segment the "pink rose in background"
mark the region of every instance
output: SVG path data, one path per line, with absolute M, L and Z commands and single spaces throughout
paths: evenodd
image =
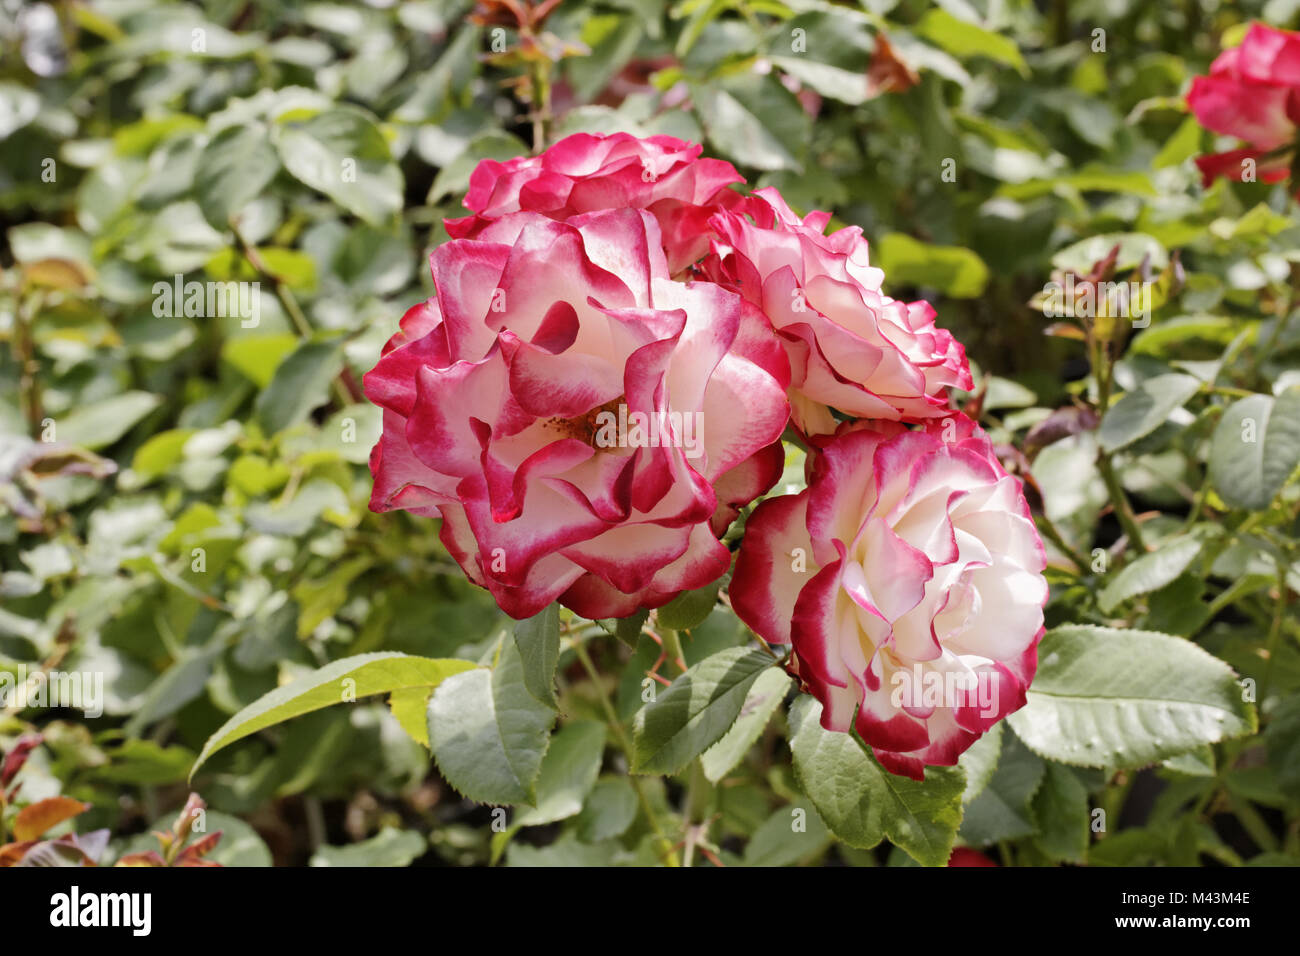
M 735 612 L 768 642 L 793 645 L 802 679 L 823 705 L 822 722 L 827 729 L 848 732 L 852 725 L 888 770 L 922 780 L 924 765 L 951 765 L 986 729 L 1025 703 L 1025 689 L 1033 678 L 1046 598 L 1045 553 L 1017 479 L 1005 473 L 984 433 L 966 417 L 952 412 L 949 419 L 928 421 L 918 432 L 888 421 L 842 428 L 815 457 L 807 490 L 764 500 L 749 518 L 729 590 Z
M 709 278 L 737 292 L 762 309 L 785 345 L 792 369 L 791 398 L 793 422 L 805 435 L 826 434 L 837 428 L 831 409 L 856 417 L 910 422 L 949 414 L 948 388 L 971 388 L 972 380 L 963 348 L 949 332 L 935 325 L 935 311 L 925 302 L 902 303 L 882 294 L 883 271 L 869 266 L 868 245 L 857 227 L 846 227 L 829 236 L 822 234 L 831 216 L 817 211 L 800 220 L 774 189 L 759 189 L 735 211 L 718 214 L 710 222 L 721 238 L 716 253 L 708 257 L 701 268 Z
M 1240 46 L 1223 51 L 1212 65 L 1208 76 L 1195 77 L 1187 96 L 1187 104 L 1202 125 L 1213 132 L 1237 137 L 1249 144 L 1243 148 L 1196 158 L 1206 187 L 1219 175 L 1242 181 L 1245 160 L 1254 160 L 1256 180 L 1275 183 L 1288 177 L 1290 162 L 1289 147 L 1295 142 L 1300 113 L 1300 33 L 1276 29 L 1261 23 L 1252 24 Z
M 464 205 L 476 214 L 445 223 L 452 238 L 474 238 L 493 220 L 520 210 L 536 212 L 557 220 L 588 212 L 626 208 L 649 210 L 659 223 L 670 273 L 676 275 L 708 252 L 708 220 L 714 212 L 734 206 L 743 197 L 728 187 L 745 182 L 729 162 L 700 158 L 701 147 L 664 135 L 642 139 L 623 132 L 605 136 L 581 133 L 564 138 L 537 157 L 522 157 L 504 162 L 483 160 L 473 172 Z
M 437 297 L 411 310 L 364 383 L 368 397 L 384 409 L 384 433 L 371 458 L 374 510 L 402 509 L 443 519 L 441 539 L 472 581 L 489 589 L 503 610 L 517 618 L 532 616 L 556 600 L 588 618 L 621 617 L 712 582 L 730 567 L 730 552 L 717 540 L 739 509 L 774 484 L 784 465 L 779 440 L 788 418 L 788 367 L 783 350 L 760 315 L 737 296 L 715 285 L 672 281 L 653 213 L 621 208 L 555 221 L 537 212 L 516 212 L 478 226 L 475 239 L 447 242 L 431 255 Z

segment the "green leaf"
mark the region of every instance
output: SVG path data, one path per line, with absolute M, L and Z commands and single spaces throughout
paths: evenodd
M 392 652 L 359 655 L 338 660 L 271 691 L 237 713 L 209 738 L 190 772 L 190 779 L 212 755 L 233 743 L 258 731 L 292 718 L 339 703 L 354 701 L 366 696 L 414 687 L 436 687 L 448 677 L 476 668 L 471 662 L 451 659 L 433 659 Z
M 1254 510 L 1265 510 L 1300 463 L 1300 386 L 1293 386 L 1277 396 L 1255 395 L 1240 399 L 1226 409 L 1213 434 L 1209 458 L 1209 475 L 1211 483 L 1222 499 L 1231 506 Z
M 1167 768 L 1189 776 L 1212 778 L 1216 775 L 1215 764 L 1215 755 L 1212 747 L 1208 744 L 1167 759 L 1161 763 Z
M 1128 350 L 1129 355 L 1140 354 L 1164 358 L 1176 357 L 1182 349 L 1200 340 L 1222 346 L 1228 345 L 1238 333 L 1238 323 L 1227 317 L 1212 315 L 1187 315 L 1163 320 L 1144 329 L 1132 342 Z
M 91 450 L 102 449 L 115 443 L 140 421 L 162 403 L 161 396 L 141 391 L 127 391 L 102 400 L 95 400 L 72 411 L 63 419 L 56 421 L 56 439 Z
M 393 161 L 387 142 L 379 128 L 369 117 L 356 109 L 339 107 L 318 113 L 305 120 L 298 120 L 292 111 L 277 137 L 279 154 L 287 171 L 304 184 L 327 195 L 341 206 L 372 225 L 379 225 L 402 209 L 404 184 L 401 170 Z
M 8 139 L 10 135 L 35 119 L 42 112 L 42 102 L 39 94 L 23 85 L 6 81 L 0 84 L 0 140 Z
M 961 768 L 927 767 L 925 780 L 920 782 L 888 773 L 853 735 L 826 730 L 820 725 L 821 704 L 810 696 L 800 696 L 790 709 L 791 747 L 797 777 L 823 819 L 839 839 L 857 849 L 871 849 L 886 837 L 924 866 L 946 866 L 962 817 L 961 797 L 966 784 Z
M 1152 196 L 1158 195 L 1147 173 L 1134 171 L 1111 170 L 1102 168 L 1086 168 L 1079 171 L 1049 178 L 1032 180 L 1019 184 L 1011 184 L 1000 188 L 998 193 L 1021 201 L 1050 193 L 1061 187 L 1084 192 L 1110 192 Z
M 421 833 L 415 831 L 386 827 L 375 836 L 357 843 L 341 846 L 322 846 L 312 854 L 308 865 L 314 867 L 406 867 L 428 850 L 428 843 Z
M 1156 551 L 1142 556 L 1120 570 L 1098 595 L 1098 604 L 1103 612 L 1109 613 L 1129 598 L 1160 589 L 1178 578 L 1200 554 L 1203 547 L 1203 541 L 1197 537 L 1181 536 L 1161 543 Z
M 1201 382 L 1193 376 L 1171 373 L 1152 377 L 1124 395 L 1104 413 L 1098 434 L 1102 448 L 1108 452 L 1117 451 L 1150 434 L 1168 421 L 1171 414 L 1187 402 L 1201 388 Z
M 189 437 L 195 433 L 195 429 L 173 429 L 154 434 L 137 449 L 132 461 L 131 469 L 142 483 L 151 481 L 165 473 L 182 460 L 184 446 Z
M 625 776 L 609 776 L 598 779 L 585 801 L 576 823 L 578 834 L 584 843 L 595 843 L 622 835 L 632 823 L 637 814 L 637 796 L 629 778 Z
M 985 29 L 978 25 L 958 19 L 944 9 L 932 9 L 920 20 L 915 29 L 916 33 L 960 59 L 982 56 L 1012 67 L 1025 77 L 1029 77 L 1029 69 L 1015 42 L 1009 38 Z
M 779 136 L 766 126 L 764 120 L 732 93 L 713 84 L 703 84 L 692 87 L 693 99 L 700 114 L 703 126 L 710 140 L 718 149 L 738 158 L 744 164 L 762 170 L 800 169 L 800 164 Z
M 259 394 L 255 407 L 258 418 L 267 434 L 273 435 L 305 420 L 312 410 L 328 400 L 330 384 L 343 368 L 342 352 L 336 343 L 304 342 L 277 367 L 269 386 Z
M 974 742 L 960 757 L 958 764 L 965 772 L 966 782 L 962 798 L 963 805 L 969 805 L 988 786 L 996 770 L 1000 758 L 1004 733 L 1003 723 L 999 722 Z
M 969 844 L 982 846 L 999 841 L 1017 839 L 1034 833 L 1038 827 L 1030 804 L 1044 778 L 1045 762 L 1030 750 L 1013 734 L 1003 733 L 1001 752 L 996 769 L 987 787 L 967 806 L 960 830 L 961 838 Z
M 850 105 L 859 105 L 866 102 L 872 95 L 866 72 L 845 69 L 829 64 L 815 61 L 802 56 L 773 56 L 771 61 L 782 70 L 819 94 Z
M 1188 116 L 1169 139 L 1165 143 L 1152 161 L 1152 169 L 1159 169 L 1180 164 L 1196 155 L 1199 150 L 1202 127 L 1195 116 Z
M 820 854 L 830 842 L 831 834 L 813 806 L 796 804 L 776 810 L 754 833 L 745 848 L 742 861 L 744 866 L 771 867 L 792 866 Z
M 642 635 L 642 629 L 648 619 L 648 610 L 640 609 L 628 617 L 620 618 L 600 619 L 595 622 L 607 633 L 617 637 L 619 641 L 635 651 L 639 640 Z
M 103 779 L 142 785 L 157 785 L 184 781 L 194 755 L 189 749 L 181 746 L 163 746 L 151 740 L 128 739 L 118 748 L 109 752 L 111 763 L 107 766 L 91 770 L 93 775 Z
M 557 709 L 559 705 L 554 692 L 554 682 L 560 647 L 560 624 L 558 604 L 552 604 L 533 617 L 516 622 L 514 629 L 514 640 L 522 660 L 524 683 L 529 693 L 540 702 Z
M 471 174 L 483 159 L 504 161 L 529 154 L 528 149 L 523 142 L 513 135 L 500 131 L 486 131 L 476 136 L 454 160 L 442 167 L 432 183 L 427 199 L 428 204 L 436 204 L 448 196 L 464 194 L 468 189 Z
M 522 661 L 514 641 L 503 637 L 497 662 L 491 670 L 477 669 L 454 675 L 440 685 L 429 702 L 428 715 L 430 746 L 441 773 L 457 791 L 474 802 L 501 805 L 535 802 L 537 780 L 557 712 L 527 692 Z
M 1255 709 L 1244 701 L 1232 668 L 1187 640 L 1153 632 L 1069 624 L 1046 633 L 1038 649 L 1039 665 L 1025 707 L 1009 716 L 1007 721 L 1023 741 L 1038 754 L 1070 765 L 1097 767 L 1142 767 L 1204 744 L 1255 732 Z
M 725 575 L 710 584 L 698 589 L 681 593 L 671 601 L 657 610 L 656 621 L 660 627 L 672 630 L 686 630 L 698 626 L 709 616 L 716 604 L 718 594 L 727 576 Z
M 655 699 L 636 713 L 633 724 L 633 773 L 675 774 L 726 733 L 740 714 L 750 687 L 764 670 L 776 662 L 763 651 L 748 647 L 732 647 L 712 655 L 686 671 Z
M 990 275 L 988 268 L 976 253 L 963 247 L 930 245 L 902 233 L 888 233 L 872 245 L 873 264 L 884 270 L 892 286 L 909 285 L 931 287 L 953 298 L 976 298 L 982 294 Z
M 294 334 L 244 335 L 229 339 L 222 345 L 221 357 L 233 366 L 260 389 L 266 388 L 270 383 L 278 366 L 297 347 L 299 340 Z
M 1082 863 L 1086 854 L 1090 837 L 1090 810 L 1087 791 L 1075 772 L 1062 764 L 1049 762 L 1045 766 L 1045 775 L 1033 799 L 1033 812 L 1039 826 L 1036 842 L 1042 850 L 1054 859 Z
M 1089 237 L 1061 249 L 1052 256 L 1051 263 L 1053 268 L 1082 275 L 1089 273 L 1095 263 L 1105 258 L 1114 246 L 1120 246 L 1115 266 L 1120 270 L 1137 267 L 1145 257 L 1153 269 L 1162 270 L 1169 264 L 1169 254 L 1162 244 L 1152 236 L 1142 233 L 1108 233 Z
M 1274 771 L 1278 788 L 1294 801 L 1300 801 L 1300 693 L 1293 693 L 1281 701 L 1272 711 L 1269 723 L 1263 735 L 1269 762 Z
M 726 734 L 702 754 L 701 763 L 706 778 L 715 784 L 727 775 L 743 758 L 758 738 L 785 697 L 791 682 L 785 671 L 775 667 L 763 672 L 750 688 L 738 718 Z
M 592 845 L 579 842 L 574 834 L 566 833 L 553 843 L 545 847 L 535 847 L 517 843 L 510 847 L 506 864 L 511 867 L 582 867 L 587 868 L 613 866 L 620 849 L 617 843 L 608 842 Z
M 196 196 L 203 215 L 211 225 L 222 230 L 228 228 L 230 217 L 259 195 L 280 170 L 280 161 L 264 127 L 252 124 L 231 126 L 220 131 L 207 143 L 199 157 L 196 169 Z
M 705 27 L 733 4 L 731 0 L 700 0 L 694 8 L 685 26 L 679 35 L 676 47 L 676 55 L 679 60 L 685 58 Z
M 537 826 L 555 822 L 578 814 L 599 773 L 606 740 L 605 725 L 596 721 L 580 721 L 567 726 L 555 734 L 543 761 L 536 785 L 536 805 L 522 812 L 511 821 L 514 826 Z
M 404 731 L 418 743 L 429 749 L 427 712 L 429 699 L 434 687 L 417 686 L 395 690 L 390 694 L 389 701 L 390 711 Z

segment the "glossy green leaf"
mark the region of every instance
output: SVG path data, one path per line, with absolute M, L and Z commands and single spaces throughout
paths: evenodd
M 440 684 L 430 699 L 428 710 L 429 742 L 439 769 L 448 782 L 467 798 L 480 803 L 506 805 L 535 802 L 537 779 L 549 742 L 555 711 L 529 694 L 525 682 L 523 664 L 514 641 L 503 635 L 497 661 L 491 670 L 479 668 L 455 675 Z
M 706 778 L 715 783 L 724 778 L 744 757 L 757 740 L 784 699 L 792 681 L 784 670 L 773 667 L 763 672 L 749 689 L 739 716 L 730 729 L 701 755 L 701 763 Z
M 727 732 L 741 713 L 750 688 L 762 672 L 775 663 L 772 657 L 760 650 L 749 647 L 732 647 L 716 653 L 688 670 L 635 714 L 633 725 L 633 772 L 675 774 Z
M 1047 632 L 1040 645 L 1038 671 L 1028 693 L 1026 706 L 1008 717 L 1009 724 L 1031 749 L 1050 759 L 1077 766 L 1140 767 L 1205 744 L 1253 732 L 1256 726 L 1255 708 L 1246 702 L 1231 667 L 1189 641 L 1160 633 L 1070 624 Z
M 203 216 L 217 229 L 227 229 L 230 217 L 262 192 L 280 169 L 280 161 L 264 127 L 252 125 L 229 126 L 212 137 L 199 156 L 195 173 L 196 194 Z
M 211 756 L 233 743 L 258 731 L 298 716 L 336 704 L 351 702 L 367 696 L 415 687 L 436 687 L 448 677 L 473 669 L 474 665 L 467 661 L 425 658 L 393 652 L 382 652 L 355 656 L 338 660 L 273 690 L 229 719 L 209 738 L 190 772 L 191 778 Z
M 1136 388 L 1126 393 L 1104 413 L 1097 435 L 1104 450 L 1111 452 L 1117 451 L 1150 434 L 1169 420 L 1172 413 L 1186 403 L 1201 387 L 1201 382 L 1192 376 L 1175 373 L 1169 373 L 1147 379 Z
M 1129 598 L 1160 589 L 1180 576 L 1202 552 L 1203 541 L 1190 535 L 1164 541 L 1156 551 L 1143 555 L 1121 569 L 1098 595 L 1098 604 L 1103 612 L 1109 613 Z
M 1239 399 L 1225 411 L 1214 431 L 1209 458 L 1210 480 L 1222 499 L 1232 506 L 1254 510 L 1266 509 L 1273 498 L 1300 464 L 1300 385 L 1286 390 L 1276 397 L 1260 395 Z
M 800 696 L 790 710 L 791 748 L 798 780 L 833 833 L 850 846 L 869 850 L 886 837 L 923 865 L 940 866 L 947 864 L 962 817 L 961 797 L 965 786 L 964 775 L 960 768 L 929 767 L 925 781 L 918 781 L 888 773 L 853 735 L 826 730 L 820 725 L 821 704 L 809 696 Z
M 559 605 L 552 604 L 533 617 L 517 622 L 514 628 L 514 640 L 522 661 L 525 686 L 534 698 L 554 708 L 559 708 L 554 689 L 555 674 L 559 656 L 560 642 L 560 628 Z

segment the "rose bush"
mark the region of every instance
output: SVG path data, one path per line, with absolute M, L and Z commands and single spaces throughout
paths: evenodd
M 1113 866 L 1270 866 L 1300 861 L 1300 661 L 1296 651 L 1300 515 L 1300 219 L 1283 176 L 1294 151 L 1294 39 L 1245 18 L 1284 19 L 1287 4 L 766 4 L 510 0 L 314 3 L 6 3 L 0 142 L 0 863 L 152 860 L 192 791 L 210 807 L 201 858 L 227 865 L 960 865 L 971 860 L 1098 874 Z M 984 723 L 928 692 L 926 677 L 985 673 L 1028 677 L 1035 608 L 1007 595 L 1012 570 L 974 553 L 1029 555 L 1020 508 L 977 508 L 1000 472 L 950 409 L 975 419 L 1022 488 L 1047 551 L 1049 596 L 1026 702 L 943 766 L 960 736 Z M 888 446 L 960 487 L 878 517 L 875 460 Z M 681 456 L 650 441 L 634 455 L 616 408 L 666 410 Z M 760 642 L 732 608 L 780 596 L 792 644 Z M 830 533 L 774 518 L 815 499 L 844 505 Z M 817 630 L 816 587 L 836 577 L 840 621 Z M 788 576 L 775 596 L 750 593 L 760 555 Z M 1235 180 L 1204 186 L 1196 155 L 1243 148 L 1216 162 Z M 927 301 L 971 357 L 968 389 L 959 353 L 913 301 Z M 692 387 L 727 393 L 697 432 Z M 864 709 L 874 743 L 823 724 Z M 780 445 L 754 414 L 795 404 Z M 993 642 L 980 629 L 1001 604 L 1020 622 Z M 862 496 L 831 466 L 863 451 Z M 752 425 L 745 462 L 715 442 Z M 970 580 L 938 611 L 931 592 L 952 575 Z M 666 386 L 643 401 L 634 393 L 663 359 Z M 989 718 L 1019 702 L 991 694 Z
M 1025 691 L 1033 678 L 1046 598 L 1045 554 L 1017 479 L 1006 474 L 983 431 L 964 416 L 957 415 L 914 432 L 892 423 L 844 428 L 815 456 L 808 488 L 798 494 L 766 499 L 749 519 L 733 577 L 732 604 L 739 616 L 770 643 L 793 645 L 802 678 L 823 705 L 822 726 L 845 733 L 854 728 L 886 768 L 921 780 L 925 765 L 951 765 L 990 726 L 1025 703 Z
M 409 311 L 378 365 L 365 378 L 366 394 L 385 410 L 383 437 L 372 454 L 373 508 L 443 516 L 442 541 L 472 581 L 488 588 L 504 610 L 516 618 L 533 616 L 555 599 L 589 618 L 620 617 L 713 581 L 728 568 L 731 555 L 718 539 L 737 510 L 776 482 L 783 463 L 778 441 L 788 416 L 786 359 L 760 317 L 737 296 L 715 285 L 672 281 L 660 244 L 660 227 L 650 213 L 622 208 L 555 221 L 531 212 L 511 213 L 480 228 L 475 239 L 447 242 L 431 256 L 437 297 Z

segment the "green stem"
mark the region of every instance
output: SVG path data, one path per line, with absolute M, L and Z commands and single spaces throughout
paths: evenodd
M 1105 816 L 1105 832 L 1110 833 L 1118 824 L 1125 803 L 1136 778 L 1136 775 L 1126 775 L 1123 782 L 1113 784 L 1105 790 L 1101 801 Z
M 630 765 L 633 758 L 632 745 L 594 664 L 583 643 L 574 640 L 572 646 L 582 666 L 595 687 L 608 724 Z M 629 777 L 643 812 L 656 838 L 661 856 L 669 867 L 678 867 L 680 863 L 673 845 L 667 837 L 638 777 L 629 771 Z
M 678 630 L 665 629 L 662 633 L 663 647 L 669 658 L 680 670 L 685 670 L 686 666 L 684 655 Z
M 41 307 L 42 295 L 38 291 L 24 304 L 21 300 L 17 303 L 14 312 L 15 328 L 12 343 L 15 360 L 19 368 L 19 396 L 22 412 L 27 421 L 31 437 L 40 441 L 43 416 L 39 363 L 36 357 L 32 327 Z
M 1081 574 L 1089 573 L 1090 565 L 1076 549 L 1068 543 L 1045 512 L 1039 514 L 1035 519 L 1039 529 L 1052 543 L 1057 549 L 1075 565 Z
M 1274 852 L 1278 851 L 1278 842 L 1268 825 L 1250 803 L 1234 796 L 1229 795 L 1229 803 L 1231 811 L 1251 838 L 1263 851 Z
M 230 227 L 245 259 L 261 278 L 270 284 L 278 300 L 293 324 L 299 337 L 304 340 L 310 340 L 314 334 L 314 330 L 286 283 L 268 268 L 255 247 L 248 241 L 232 218 L 230 222 Z M 335 398 L 341 408 L 359 401 L 363 397 L 353 382 L 348 381 L 350 374 L 346 369 L 332 382 Z
M 551 119 L 551 88 L 550 79 L 551 61 L 541 56 L 534 64 L 533 75 L 532 112 L 533 152 L 538 155 L 545 150 L 547 142 L 547 126 Z
M 1142 553 L 1147 550 L 1143 537 L 1130 504 L 1117 477 L 1109 454 L 1103 451 L 1099 453 L 1097 464 L 1106 487 L 1117 518 L 1132 547 Z
M 1097 463 L 1117 518 L 1131 545 L 1140 552 L 1146 552 L 1146 547 L 1129 502 L 1115 473 L 1110 453 L 1099 449 Z M 1107 343 L 1093 340 L 1089 342 L 1094 376 L 1098 391 L 1097 410 L 1103 419 L 1109 409 L 1113 370 Z
M 1287 567 L 1282 560 L 1277 559 L 1278 575 L 1278 596 L 1275 605 L 1266 643 L 1267 662 L 1261 680 L 1259 701 L 1262 706 L 1267 697 L 1280 648 L 1281 629 L 1288 597 L 1288 588 L 1286 578 Z

